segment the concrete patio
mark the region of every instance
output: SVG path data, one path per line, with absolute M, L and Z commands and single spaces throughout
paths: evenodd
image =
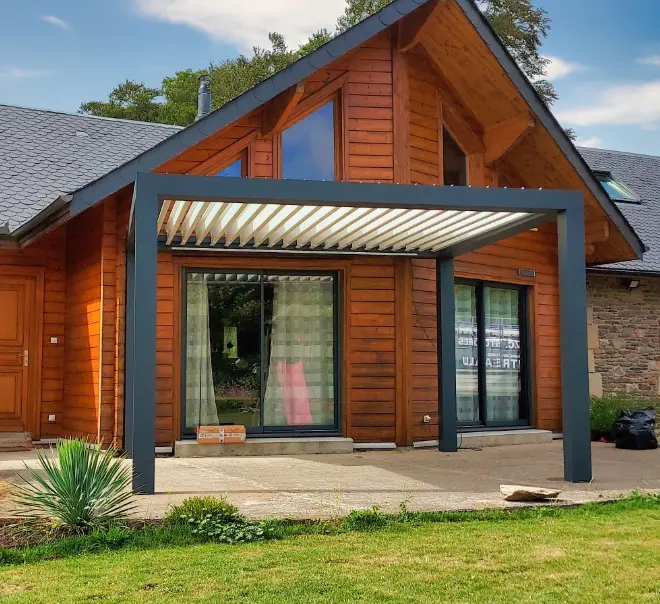
M 361 452 L 353 454 L 263 457 L 194 458 L 188 459 L 158 458 L 156 468 L 156 495 L 138 497 L 138 516 L 148 518 L 161 517 L 169 505 L 197 494 L 224 494 L 249 517 L 325 518 L 344 515 L 355 509 L 378 505 L 388 511 L 395 511 L 404 500 L 409 510 L 456 510 L 517 505 L 503 502 L 499 494 L 500 484 L 518 484 L 562 488 L 561 501 L 568 504 L 614 497 L 637 489 L 660 490 L 660 451 L 617 451 L 613 445 L 595 443 L 593 447 L 594 479 L 590 484 L 572 484 L 563 481 L 562 442 L 556 441 L 548 444 L 496 447 L 445 454 L 434 450 L 408 450 Z M 23 459 L 34 465 L 35 453 L 27 453 L 0 454 L 0 479 L 16 481 L 24 470 Z M 0 517 L 11 514 L 11 504 L 0 502 Z

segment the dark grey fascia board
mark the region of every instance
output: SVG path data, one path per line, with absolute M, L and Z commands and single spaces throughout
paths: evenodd
M 138 172 L 150 172 L 162 164 L 252 111 L 307 77 L 378 34 L 430 0 L 394 0 L 393 2 L 345 32 L 337 36 L 311 54 L 299 60 L 188 127 L 175 134 L 133 159 L 75 192 L 69 213 L 74 216 L 133 182 Z
M 324 205 L 354 207 L 391 207 L 417 209 L 435 209 L 509 212 L 523 212 L 537 214 L 555 214 L 577 205 L 582 207 L 583 197 L 581 191 L 467 187 L 446 187 L 442 186 L 326 181 L 311 181 L 268 179 L 249 179 L 149 173 L 138 173 L 133 198 L 139 201 L 144 195 L 158 197 L 161 202 L 167 199 L 186 201 L 196 201 L 248 203 L 273 203 L 295 205 Z
M 543 125 L 548 131 L 604 210 L 620 231 L 640 260 L 647 248 L 618 207 L 611 200 L 593 174 L 591 170 L 548 107 L 538 94 L 500 39 L 482 14 L 473 0 L 456 0 L 466 15 L 519 91 Z
M 20 242 L 35 232 L 42 230 L 48 226 L 47 222 L 59 213 L 66 211 L 72 199 L 70 195 L 62 194 L 51 203 L 43 209 L 36 215 L 13 231 L 10 236 L 20 244 Z

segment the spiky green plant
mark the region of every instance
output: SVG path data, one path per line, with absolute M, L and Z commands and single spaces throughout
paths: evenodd
M 125 519 L 134 507 L 130 488 L 132 475 L 129 467 L 122 463 L 123 459 L 113 447 L 103 449 L 83 439 L 61 439 L 56 444 L 57 460 L 37 449 L 39 469 L 29 469 L 29 477 L 17 493 L 17 502 L 24 515 L 35 520 L 49 519 L 63 529 L 78 533 L 86 533 L 98 528 L 102 528 Z

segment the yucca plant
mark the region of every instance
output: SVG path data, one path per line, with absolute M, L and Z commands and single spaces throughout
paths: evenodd
M 119 522 L 127 517 L 134 507 L 130 488 L 132 475 L 130 467 L 123 464 L 123 458 L 113 446 L 104 450 L 83 439 L 61 439 L 56 444 L 57 460 L 37 450 L 40 469 L 29 469 L 29 479 L 17 490 L 17 502 L 24 515 L 35 520 L 49 519 L 62 529 L 78 533 L 84 533 Z

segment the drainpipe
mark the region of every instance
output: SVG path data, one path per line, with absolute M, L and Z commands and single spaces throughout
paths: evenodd
M 210 75 L 205 74 L 200 77 L 200 84 L 198 92 L 198 112 L 195 121 L 200 120 L 211 112 L 211 98 L 210 83 L 212 79 Z

